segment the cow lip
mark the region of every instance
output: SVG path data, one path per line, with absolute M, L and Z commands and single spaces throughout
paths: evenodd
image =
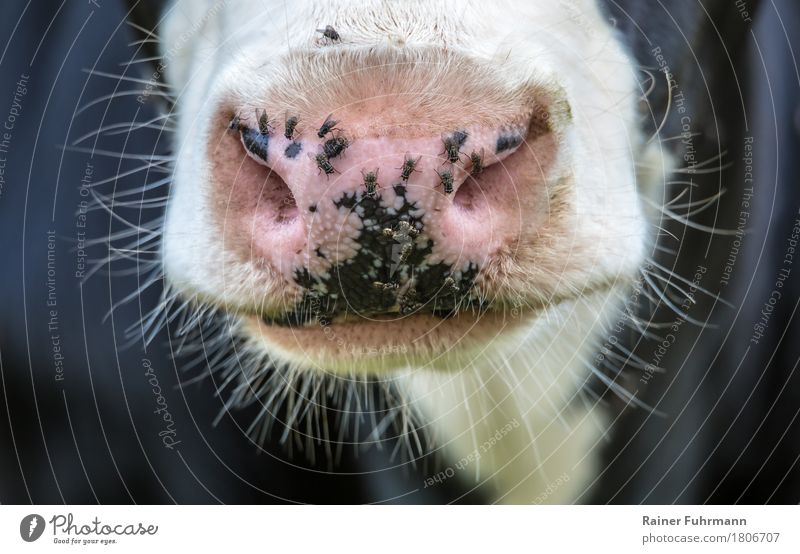
M 514 328 L 520 321 L 511 321 L 496 313 L 485 318 L 469 312 L 462 312 L 449 319 L 440 319 L 427 312 L 401 317 L 394 314 L 377 314 L 368 319 L 362 318 L 344 319 L 325 325 L 316 324 L 300 327 L 289 327 L 270 324 L 261 317 L 252 316 L 248 319 L 256 326 L 252 328 L 252 334 L 265 340 L 279 360 L 283 355 L 289 359 L 309 357 L 328 369 L 352 369 L 359 366 L 347 365 L 372 358 L 377 353 L 389 357 L 385 359 L 391 366 L 407 363 L 416 356 L 437 358 L 441 354 L 463 350 L 465 344 L 474 346 L 476 337 L 503 335 L 510 324 Z
M 252 314 L 247 318 L 249 335 L 262 343 L 277 361 L 292 364 L 310 364 L 328 371 L 350 373 L 354 371 L 390 371 L 411 365 L 438 368 L 451 367 L 451 363 L 462 363 L 471 352 L 480 352 L 497 339 L 510 336 L 539 318 L 543 312 L 575 296 L 559 296 L 555 301 L 521 307 L 516 304 L 495 305 L 483 311 L 462 310 L 448 318 L 438 318 L 427 310 L 405 316 L 394 313 L 373 314 L 369 319 L 357 316 L 344 317 L 323 325 L 316 321 L 309 325 L 291 327 L 271 324 L 260 315 Z M 614 287 L 607 285 L 592 288 L 592 295 Z
M 490 304 L 475 305 L 472 303 L 459 309 L 420 309 L 405 314 L 398 308 L 385 311 L 369 313 L 359 313 L 351 311 L 345 311 L 330 316 L 312 317 L 303 322 L 294 322 L 285 320 L 286 313 L 278 316 L 258 316 L 262 323 L 269 326 L 293 328 L 300 330 L 310 328 L 347 324 L 352 325 L 371 322 L 398 322 L 420 316 L 433 316 L 443 321 L 465 314 L 470 314 L 478 318 L 494 309 Z

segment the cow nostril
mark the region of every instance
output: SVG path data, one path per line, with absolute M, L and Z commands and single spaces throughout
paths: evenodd
M 262 173 L 262 184 L 258 202 L 259 206 L 258 211 L 266 215 L 276 223 L 281 224 L 291 223 L 298 218 L 298 208 L 296 200 L 287 183 L 274 171 L 270 167 L 258 164 L 253 169 Z
M 296 201 L 289 191 L 289 196 L 282 200 L 280 209 L 278 211 L 276 219 L 277 223 L 288 223 L 292 222 L 297 218 L 298 210 Z M 288 192 L 288 187 L 285 188 Z
M 465 211 L 471 211 L 477 207 L 481 200 L 482 193 L 480 189 L 480 185 L 478 181 L 479 177 L 471 175 L 458 187 L 453 198 L 453 204 Z
M 237 183 L 245 191 L 239 201 L 249 197 L 249 202 L 254 202 L 256 212 L 264 223 L 286 224 L 298 219 L 298 209 L 296 200 L 288 185 L 281 176 L 269 163 L 272 138 L 270 122 L 266 113 L 257 111 L 258 127 L 254 128 L 247 124 L 237 115 L 231 116 L 226 126 L 230 134 L 244 149 L 247 155 L 236 176 Z
M 498 181 L 503 181 L 503 175 L 507 172 L 506 163 L 493 162 L 481 167 L 479 172 L 472 171 L 457 189 L 453 199 L 453 204 L 462 210 L 468 212 L 477 212 L 488 203 L 492 201 L 491 195 L 503 193 L 498 186 Z M 512 159 L 515 153 L 508 157 Z

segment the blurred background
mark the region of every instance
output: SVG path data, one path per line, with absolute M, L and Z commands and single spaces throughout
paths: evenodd
M 258 408 L 222 412 L 226 398 L 218 378 L 199 379 L 206 361 L 175 357 L 175 322 L 170 322 L 145 348 L 137 323 L 160 302 L 160 280 L 136 294 L 151 268 L 135 260 L 85 279 L 93 260 L 108 256 L 108 247 L 91 241 L 125 229 L 120 216 L 144 225 L 164 213 L 158 198 L 168 184 L 169 135 L 159 118 L 167 101 L 157 88 L 140 98 L 152 72 L 156 45 L 140 31 L 159 21 L 156 5 L 108 0 L 98 2 L 5 1 L 0 7 L 0 219 L 0 503 L 242 503 L 485 502 L 483 485 L 451 478 L 432 488 L 422 485 L 441 462 L 433 455 L 412 465 L 393 458 L 391 440 L 379 448 L 345 447 L 340 462 L 331 468 L 321 447 L 313 456 L 288 450 L 275 429 L 262 448 L 245 433 Z M 641 65 L 643 88 L 653 85 L 644 124 L 681 157 L 681 116 L 667 111 L 668 90 L 651 52 L 658 46 L 669 56 L 692 118 L 692 146 L 712 171 L 689 176 L 695 185 L 724 193 L 716 206 L 692 218 L 698 229 L 665 220 L 659 261 L 688 278 L 704 266 L 703 287 L 713 294 L 700 294 L 689 315 L 710 325 L 682 324 L 677 341 L 659 363 L 666 371 L 642 382 L 642 369 L 626 368 L 616 377 L 656 410 L 629 407 L 597 389 L 615 415 L 604 450 L 601 480 L 581 501 L 625 503 L 797 503 L 800 499 L 800 325 L 796 314 L 800 297 L 800 255 L 792 267 L 784 263 L 800 208 L 800 6 L 792 0 L 764 2 L 608 1 L 602 5 Z M 114 212 L 87 208 L 90 184 L 100 195 L 130 192 L 137 205 Z M 630 336 L 630 349 L 650 359 L 658 343 Z M 737 236 L 707 234 L 700 226 L 736 229 L 745 210 L 746 232 Z M 791 268 L 774 305 L 769 305 L 782 266 Z M 756 345 L 752 340 L 766 304 L 772 309 Z M 140 195 L 140 186 L 163 182 Z M 659 321 L 676 319 L 666 308 Z M 153 396 L 154 377 L 162 396 Z M 133 171 L 149 162 L 149 171 Z M 165 432 L 165 412 L 172 423 Z

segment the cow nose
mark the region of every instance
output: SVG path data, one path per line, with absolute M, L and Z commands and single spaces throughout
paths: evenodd
M 524 117 L 492 129 L 466 125 L 449 129 L 377 130 L 372 122 L 335 114 L 309 122 L 290 115 L 272 120 L 262 111 L 249 116 L 232 116 L 227 136 L 249 160 L 240 167 L 228 201 L 247 210 L 230 210 L 231 217 L 243 216 L 253 256 L 263 260 L 298 291 L 299 304 L 288 310 L 290 322 L 299 323 L 346 314 L 368 317 L 395 312 L 405 315 L 420 310 L 446 313 L 473 300 L 469 293 L 478 272 L 497 248 L 512 241 L 520 227 L 520 195 L 532 194 L 522 186 L 536 164 L 529 153 L 519 158 L 528 128 Z

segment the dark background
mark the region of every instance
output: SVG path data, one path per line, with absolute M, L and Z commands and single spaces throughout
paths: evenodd
M 153 54 L 131 42 L 142 36 L 124 22 L 127 7 L 122 1 L 106 0 L 98 8 L 86 2 L 5 2 L 0 5 L 0 117 L 5 117 L 21 75 L 30 77 L 13 130 L 0 198 L 0 503 L 239 503 L 482 502 L 482 491 L 452 479 L 434 487 L 421 487 L 438 463 L 432 457 L 412 467 L 391 459 L 392 444 L 357 453 L 349 446 L 337 468 L 287 451 L 272 439 L 260 450 L 244 433 L 254 415 L 254 408 L 231 412 L 212 425 L 226 397 L 216 395 L 218 380 L 204 379 L 179 389 L 178 383 L 201 373 L 181 358 L 172 359 L 174 328 L 157 336 L 145 351 L 140 341 L 126 347 L 126 330 L 158 303 L 160 282 L 107 314 L 138 287 L 138 275 L 99 272 L 83 284 L 76 278 L 79 188 L 88 161 L 93 165 L 93 182 L 109 179 L 102 191 L 126 191 L 166 176 L 159 173 L 124 175 L 142 162 L 100 153 L 106 151 L 150 156 L 169 154 L 169 136 L 149 128 L 85 139 L 76 148 L 95 147 L 95 152 L 61 148 L 102 127 L 152 120 L 162 107 L 154 95 L 141 105 L 133 92 L 143 84 L 97 74 L 101 72 L 147 80 L 152 69 L 143 63 L 127 69 L 121 63 Z M 743 191 L 743 137 L 753 136 L 755 171 L 753 205 L 731 283 L 721 294 L 732 308 L 701 294 L 690 315 L 712 323 L 705 327 L 685 324 L 662 366 L 668 370 L 639 388 L 639 395 L 659 412 L 627 408 L 613 426 L 600 486 L 581 501 L 636 503 L 751 503 L 800 501 L 800 376 L 800 325 L 795 314 L 800 298 L 800 259 L 796 263 L 759 346 L 749 344 L 754 324 L 771 292 L 800 203 L 799 78 L 797 62 L 800 10 L 791 0 L 747 4 L 754 27 L 743 20 L 734 2 L 663 1 L 615 2 L 602 2 L 642 66 L 642 82 L 657 68 L 650 49 L 660 45 L 688 102 L 698 160 L 706 160 L 724 151 L 722 171 L 692 177 L 702 191 L 726 190 L 718 205 L 692 219 L 703 224 L 734 229 Z M 732 236 L 713 236 L 667 220 L 664 224 L 677 240 L 664 236 L 662 244 L 677 254 L 660 253 L 660 262 L 690 277 L 700 263 L 710 269 L 702 284 L 712 292 L 731 249 Z M 164 448 L 151 387 L 144 374 L 143 357 L 151 361 L 174 420 L 178 447 Z M 667 90 L 660 80 L 649 98 L 651 111 L 643 110 L 643 125 L 652 131 L 662 122 Z M 125 228 L 105 211 L 89 212 L 86 236 L 96 238 Z M 58 335 L 64 359 L 64 380 L 56 381 L 52 345 L 53 334 Z M 48 231 L 56 232 L 54 288 L 48 289 Z M 660 135 L 670 138 L 681 133 L 680 118 L 671 112 Z M 158 20 L 157 12 L 141 3 L 135 19 L 146 25 Z M 632 336 L 629 346 L 647 359 L 654 345 Z M 160 208 L 120 211 L 126 218 L 158 217 Z M 48 291 L 56 298 L 57 330 L 49 330 Z M 617 378 L 635 388 L 640 370 L 630 367 Z M 102 245 L 89 249 L 95 259 L 107 254 Z M 680 153 L 680 141 L 666 141 L 665 147 Z M 606 394 L 611 411 L 621 409 L 618 401 Z M 666 309 L 659 320 L 670 321 L 676 317 Z

